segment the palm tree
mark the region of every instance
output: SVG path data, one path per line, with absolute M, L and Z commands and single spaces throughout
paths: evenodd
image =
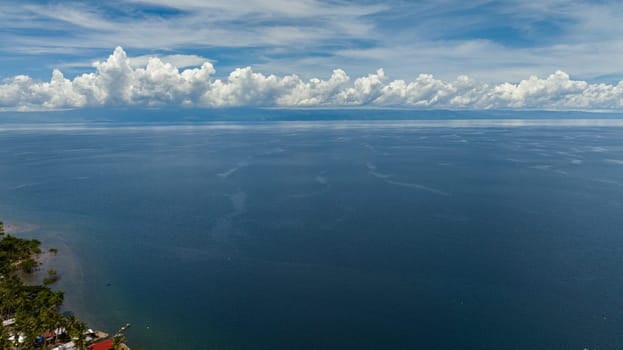
M 121 344 L 123 344 L 125 340 L 125 336 L 121 333 L 119 333 L 113 337 L 113 349 L 116 350 L 121 350 Z
M 80 321 L 72 314 L 67 317 L 66 324 L 67 324 L 66 328 L 68 333 L 71 337 L 74 342 L 75 346 L 78 350 L 82 350 L 86 349 L 86 337 L 85 333 L 87 329 L 85 323 Z
M 8 338 L 9 338 L 9 335 L 7 327 L 6 329 L 0 322 L 0 349 L 9 349 L 11 345 L 11 343 Z

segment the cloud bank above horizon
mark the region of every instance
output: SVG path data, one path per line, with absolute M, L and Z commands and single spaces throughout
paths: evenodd
M 81 74 L 72 79 L 66 78 L 60 70 L 55 69 L 49 82 L 38 81 L 26 75 L 19 75 L 5 79 L 0 85 L 0 109 L 25 111 L 93 107 L 131 106 L 138 107 L 196 107 L 211 108 L 234 107 L 386 107 L 470 109 L 488 109 L 623 110 L 623 80 L 615 84 L 593 84 L 580 80 L 572 80 L 567 73 L 559 70 L 544 78 L 531 76 L 517 83 L 488 84 L 462 74 L 452 81 L 439 80 L 429 74 L 421 74 L 411 81 L 389 79 L 382 68 L 373 73 L 353 79 L 343 69 L 335 69 L 327 80 L 315 78 L 304 80 L 296 75 L 267 75 L 253 71 L 251 67 L 235 68 L 226 78 L 218 79 L 214 77 L 216 71 L 212 63 L 197 56 L 140 57 L 130 58 L 120 46 L 106 60 L 93 63 L 95 72 Z M 180 70 L 177 66 L 190 68 Z

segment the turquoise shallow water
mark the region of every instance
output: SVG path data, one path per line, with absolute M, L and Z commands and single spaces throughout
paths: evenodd
M 0 127 L 0 214 L 6 221 L 35 224 L 40 228 L 23 234 L 39 237 L 62 252 L 52 263 L 60 267 L 68 307 L 96 326 L 111 332 L 128 321 L 133 324 L 127 339 L 148 349 L 402 349 L 425 348 L 533 349 L 618 348 L 623 338 L 623 235 L 623 130 L 615 122 L 488 122 L 328 122 L 283 122 L 164 125 L 67 124 Z

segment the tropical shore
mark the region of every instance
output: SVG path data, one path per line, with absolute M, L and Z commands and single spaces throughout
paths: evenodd
M 0 321 L 0 349 L 18 350 L 39 348 L 57 350 L 107 350 L 130 349 L 125 343 L 124 331 L 131 325 L 126 324 L 110 338 L 108 333 L 89 328 L 72 313 L 61 309 L 65 293 L 59 290 L 52 290 L 50 286 L 56 283 L 60 277 L 57 271 L 48 267 L 58 253 L 58 248 L 42 248 L 40 240 L 15 237 L 14 233 L 22 233 L 36 229 L 36 225 L 6 224 L 0 221 Z M 47 274 L 42 273 L 47 269 Z

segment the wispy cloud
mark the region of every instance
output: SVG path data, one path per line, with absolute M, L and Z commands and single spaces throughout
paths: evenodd
M 344 70 L 336 69 L 327 80 L 315 78 L 305 80 L 296 75 L 275 76 L 255 72 L 249 67 L 235 69 L 224 79 L 214 79 L 215 70 L 212 63 L 205 61 L 198 67 L 180 71 L 172 62 L 177 60 L 196 66 L 198 57 L 192 56 L 149 58 L 145 66 L 136 67 L 136 59 L 128 58 L 124 50 L 119 46 L 107 60 L 94 63 L 95 72 L 82 74 L 71 80 L 55 69 L 49 82 L 39 82 L 23 74 L 6 80 L 0 86 L 0 107 L 14 110 L 76 108 L 91 106 L 162 106 L 217 107 L 248 106 L 289 107 L 391 106 L 419 108 L 490 109 L 494 108 L 539 109 L 623 109 L 623 80 L 616 85 L 602 84 L 590 84 L 585 81 L 573 80 L 562 70 L 543 78 L 532 76 L 518 83 L 486 84 L 462 75 L 451 81 L 439 80 L 428 74 L 421 74 L 414 81 L 392 80 L 387 78 L 383 69 L 356 79 L 351 79 Z M 137 61 L 145 61 L 143 56 Z
M 321 75 L 340 66 L 355 75 L 363 75 L 381 66 L 391 75 L 414 81 L 421 72 L 429 72 L 446 81 L 464 73 L 489 83 L 520 80 L 530 75 L 545 75 L 557 70 L 569 72 L 573 77 L 590 81 L 623 75 L 620 59 L 623 55 L 623 25 L 623 3 L 617 1 L 545 0 L 430 0 L 414 1 L 400 0 L 355 2 L 343 0 L 306 0 L 298 1 L 274 0 L 115 0 L 107 2 L 8 0 L 0 3 L 0 34 L 3 44 L 0 48 L 0 77 L 25 73 L 42 78 L 46 66 L 69 67 L 103 58 L 107 50 L 120 45 L 142 56 L 186 54 L 212 58 L 227 70 L 249 65 L 266 72 L 282 75 L 296 73 L 305 78 Z
M 345 39 L 369 35 L 371 27 L 365 24 L 362 16 L 382 10 L 384 6 L 339 5 L 317 1 L 302 1 L 298 2 L 282 1 L 130 1 L 135 4 L 124 11 L 103 6 L 99 7 L 70 2 L 47 4 L 32 4 L 16 6 L 20 11 L 8 11 L 1 17 L 14 29 L 26 29 L 22 32 L 12 33 L 7 37 L 15 42 L 29 37 L 32 46 L 38 42 L 44 47 L 50 46 L 46 35 L 32 36 L 32 30 L 58 30 L 68 35 L 58 35 L 57 46 L 82 48 L 95 47 L 110 47 L 112 42 L 134 48 L 183 48 L 189 45 L 203 47 L 221 46 L 226 47 L 300 44 L 302 40 L 308 44 L 337 37 Z M 38 19 L 30 22 L 18 21 L 23 18 Z M 147 6 L 159 6 L 151 12 Z M 171 15 L 166 14 L 174 9 Z

